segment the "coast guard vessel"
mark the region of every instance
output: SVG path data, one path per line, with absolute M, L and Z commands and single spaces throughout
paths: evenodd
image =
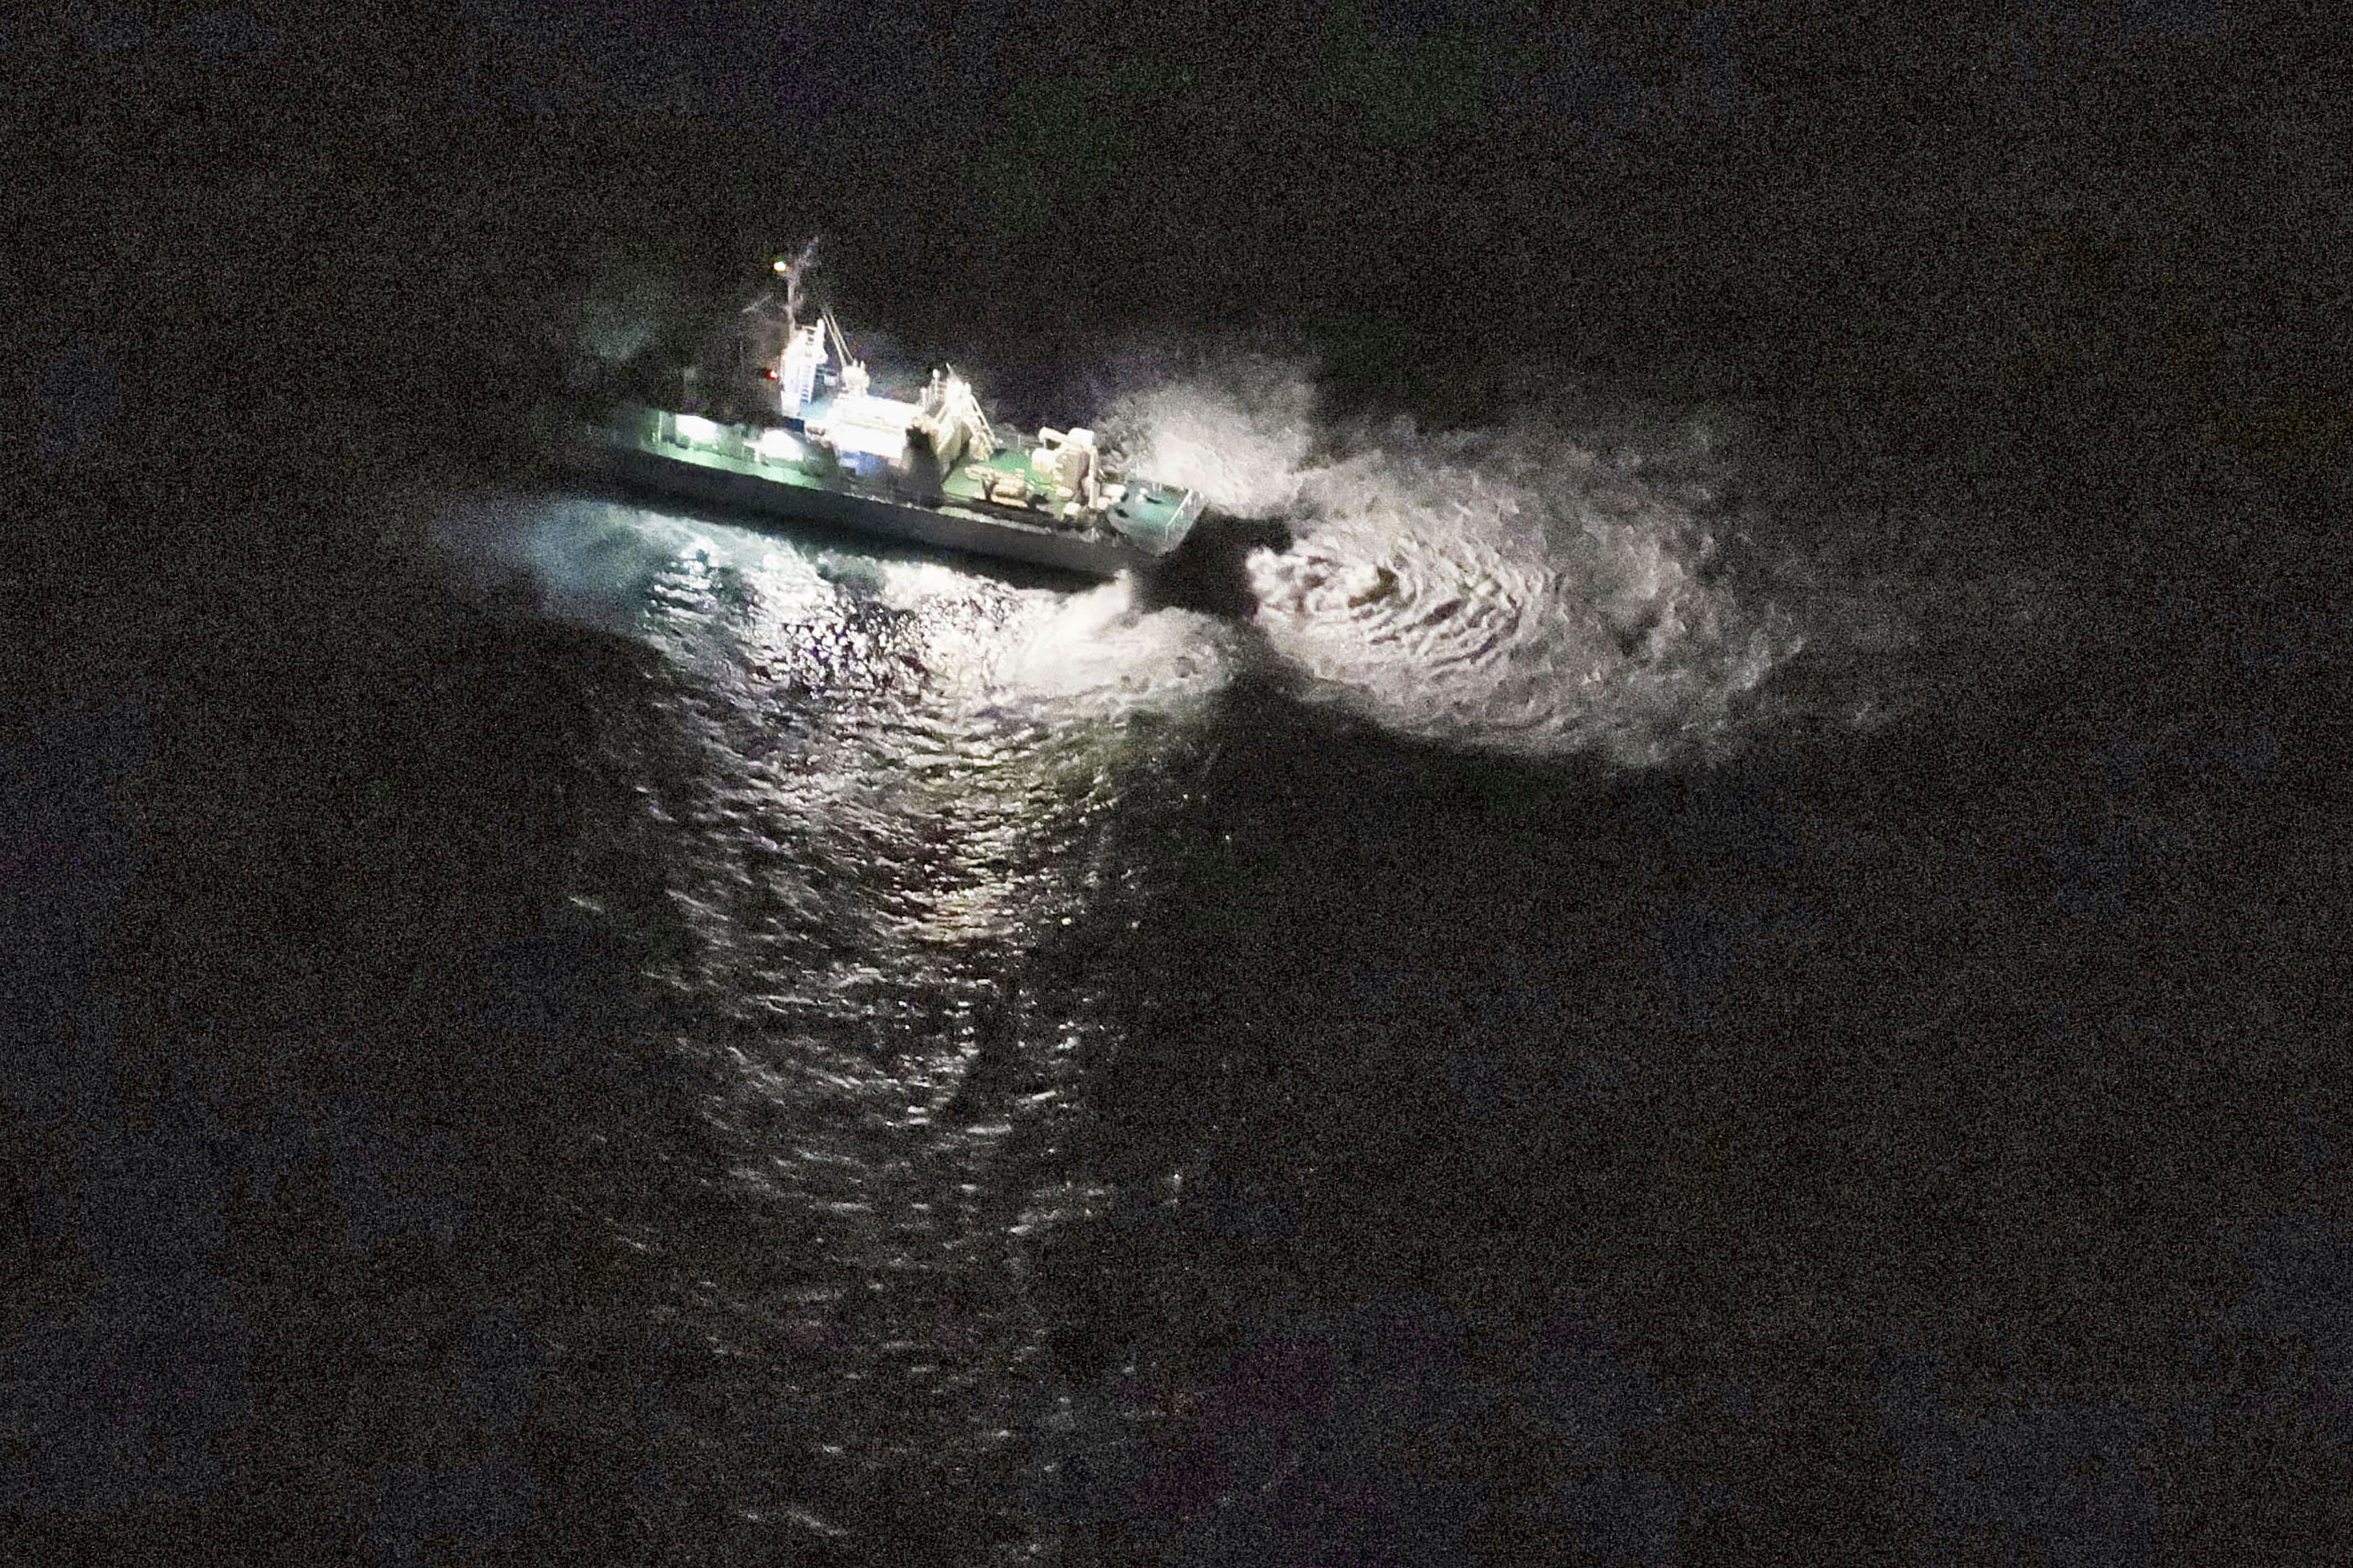
M 576 456 L 585 466 L 625 481 L 746 510 L 828 523 L 918 543 L 1100 576 L 1152 565 L 1177 549 L 1201 516 L 1204 501 L 1197 492 L 1110 468 L 1091 430 L 1042 428 L 1033 439 L 1000 434 L 985 416 L 969 384 L 949 365 L 936 366 L 917 398 L 890 397 L 875 390 L 868 366 L 852 353 L 829 308 L 805 318 L 801 282 L 810 252 L 773 264 L 786 283 L 781 349 L 771 363 L 762 353 L 746 417 L 726 418 L 630 402 L 621 404 L 583 430 Z

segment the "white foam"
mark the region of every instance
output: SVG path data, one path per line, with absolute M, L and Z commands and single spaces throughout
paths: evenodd
M 1307 378 L 1253 357 L 1227 377 L 1205 373 L 1124 399 L 1113 420 L 1126 450 L 1205 491 L 1222 510 L 1290 518 L 1296 536 L 1289 550 L 1255 552 L 1247 566 L 1259 603 L 1254 623 L 1278 658 L 1305 678 L 1311 697 L 1341 704 L 1401 735 L 1473 749 L 1522 752 L 1595 752 L 1630 765 L 1660 762 L 1715 742 L 1732 729 L 1737 700 L 1798 651 L 1800 641 L 1769 605 L 1746 602 L 1706 571 L 1715 542 L 1674 488 L 1645 478 L 1637 454 L 1596 455 L 1558 426 L 1530 417 L 1507 428 L 1430 436 L 1404 422 L 1354 436 L 1317 425 Z

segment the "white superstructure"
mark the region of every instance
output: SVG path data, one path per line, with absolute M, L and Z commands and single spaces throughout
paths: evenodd
M 827 357 L 818 323 L 793 326 L 778 369 L 781 411 L 786 418 L 797 418 L 814 398 L 817 374 Z
M 895 464 L 905 460 L 908 432 L 923 413 L 920 405 L 868 394 L 845 392 L 828 402 L 807 426 L 809 436 L 832 447 L 838 454 L 869 454 Z

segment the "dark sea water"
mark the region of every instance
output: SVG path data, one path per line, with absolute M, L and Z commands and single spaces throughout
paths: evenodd
M 2353 607 L 2246 542 L 2266 520 L 2219 508 L 2028 526 L 1957 490 L 1873 501 L 1797 479 L 1754 418 L 1697 403 L 1608 417 L 1539 404 L 1451 431 L 1323 414 L 1312 376 L 1256 358 L 1130 388 L 1100 421 L 1128 449 L 1219 504 L 1191 578 L 1082 586 L 544 480 L 332 489 L 312 505 L 383 520 L 408 574 L 257 567 L 203 604 L 122 586 L 151 655 L 20 706 L 12 739 L 11 938 L 47 955 L 19 1003 L 42 1026 L 8 1077 L 21 1268 L 0 1380 L 0 1503 L 23 1550 L 384 1563 L 1260 1563 L 2327 1561 L 2353 1478 L 2353 1242 L 2342 1200 L 2343 1042 L 2327 997 L 2343 897 L 2339 716 Z
M 464 5 L 68 5 L 4 21 L 10 186 L 0 280 L 0 1564 L 1468 1568 L 1474 1564 L 2283 1564 L 2353 1563 L 2353 1236 L 2346 1042 L 2348 387 L 2341 48 L 2295 7 L 2032 2 L 1905 16 L 1859 5 L 1310 7 Z M 953 361 L 1007 426 L 1080 422 L 1219 508 L 1185 563 L 1151 583 L 1068 584 L 582 488 L 530 450 L 546 399 L 659 385 L 743 342 L 746 300 L 817 234 L 816 287 L 881 372 Z

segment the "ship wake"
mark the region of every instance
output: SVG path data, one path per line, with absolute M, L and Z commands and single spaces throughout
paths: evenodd
M 1126 401 L 1110 424 L 1153 470 L 1203 490 L 1215 509 L 1240 516 L 1282 516 L 1293 537 L 1289 547 L 1253 550 L 1245 563 L 1256 629 L 1306 692 L 1402 736 L 1466 749 L 1533 754 L 1584 752 L 1636 767 L 1707 752 L 1738 739 L 1757 689 L 1803 646 L 1789 619 L 1759 590 L 1744 595 L 1724 565 L 1692 458 L 1704 429 L 1686 427 L 1667 462 L 1571 438 L 1563 421 L 1527 416 L 1503 428 L 1430 434 L 1401 421 L 1373 431 L 1319 427 L 1306 379 L 1275 374 L 1261 361 L 1240 374 L 1173 381 Z

